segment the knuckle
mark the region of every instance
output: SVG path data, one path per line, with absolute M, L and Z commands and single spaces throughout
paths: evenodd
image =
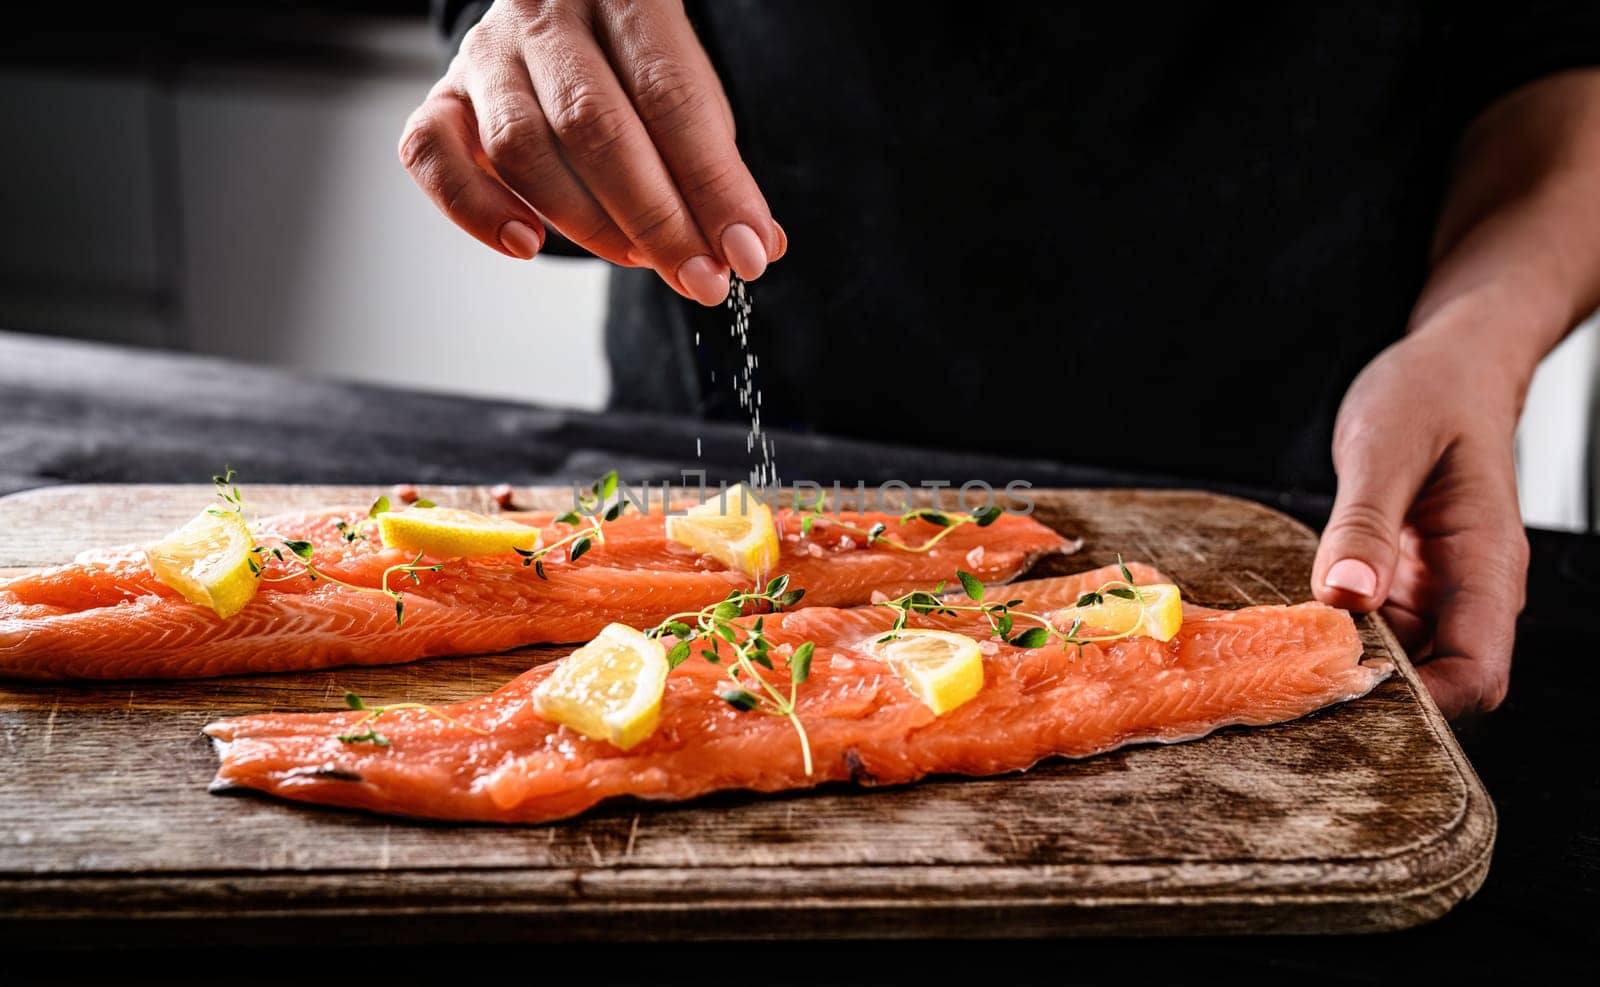
M 1497 670 L 1488 674 L 1481 684 L 1476 706 L 1476 712 L 1487 713 L 1493 711 L 1503 704 L 1509 692 L 1509 672 L 1502 670 Z
M 741 185 L 739 168 L 733 164 L 725 161 L 719 161 L 715 163 L 687 171 L 681 184 L 684 193 L 692 198 L 720 198 L 725 197 L 737 191 Z
M 436 170 L 443 153 L 441 128 L 424 107 L 409 120 L 402 134 L 398 147 L 398 154 L 403 167 L 420 182 L 424 181 L 429 173 Z
M 708 109 L 709 97 L 685 69 L 670 59 L 658 56 L 646 59 L 636 73 L 634 98 L 640 114 L 646 121 L 663 126 L 682 126 Z
M 635 240 L 656 249 L 661 249 L 671 242 L 681 223 L 682 213 L 676 201 L 669 197 L 663 197 L 628 217 L 627 228 Z
M 500 114 L 492 120 L 482 136 L 483 153 L 499 168 L 515 170 L 533 165 L 543 158 L 544 132 L 542 126 L 524 112 L 514 111 Z
M 550 115 L 549 121 L 552 129 L 562 144 L 580 153 L 592 155 L 601 154 L 619 142 L 626 132 L 626 110 L 615 101 L 592 89 L 578 88 L 559 99 Z
M 1371 541 L 1393 548 L 1394 537 L 1389 520 L 1383 512 L 1372 505 L 1358 501 L 1343 506 L 1329 528 L 1329 533 L 1346 538 L 1352 537 Z

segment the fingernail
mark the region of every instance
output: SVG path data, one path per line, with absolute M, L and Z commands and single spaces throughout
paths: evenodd
M 776 231 L 778 242 L 777 249 L 774 255 L 771 259 L 774 261 L 781 258 L 786 254 L 788 242 L 786 232 L 781 225 L 774 221 L 774 227 Z
M 540 241 L 537 233 L 527 224 L 518 220 L 512 220 L 505 223 L 500 229 L 500 240 L 507 250 L 520 259 L 530 259 L 535 256 L 540 248 Z
M 765 270 L 768 263 L 765 246 L 752 228 L 745 224 L 737 223 L 727 227 L 722 236 L 722 248 L 733 270 L 745 281 L 756 280 Z
M 1340 589 L 1363 596 L 1372 596 L 1377 590 L 1377 575 L 1370 565 L 1358 559 L 1348 558 L 1337 561 L 1331 566 L 1324 579 L 1325 586 L 1334 589 Z
M 706 306 L 717 305 L 724 301 L 729 291 L 728 274 L 711 256 L 698 255 L 684 262 L 678 270 L 677 275 L 683 286 L 695 300 Z

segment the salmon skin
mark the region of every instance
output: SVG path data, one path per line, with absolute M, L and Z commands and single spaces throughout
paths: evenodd
M 492 653 L 530 644 L 586 641 L 611 621 L 647 626 L 671 613 L 698 608 L 752 584 L 748 577 L 667 540 L 663 509 L 629 514 L 603 525 L 604 539 L 573 563 L 559 550 L 544 558 L 545 581 L 515 556 L 448 561 L 440 571 L 418 573 L 418 582 L 392 575 L 389 585 L 404 592 L 405 620 L 398 627 L 392 599 L 310 579 L 293 560 L 265 559 L 264 583 L 248 606 L 226 621 L 157 581 L 137 547 L 85 554 L 71 564 L 0 582 L 0 677 L 31 679 L 184 678 L 396 663 L 437 656 Z M 988 582 L 1014 579 L 1042 556 L 1073 551 L 1078 545 L 1030 517 L 1005 513 L 990 525 L 960 524 L 930 552 L 910 553 L 849 538 L 821 523 L 802 538 L 802 516 L 788 510 L 775 512 L 782 548 L 775 569 L 807 589 L 806 604 L 845 606 L 867 602 L 875 592 L 894 594 L 929 588 L 964 567 Z M 364 525 L 367 511 L 345 510 L 283 515 L 256 524 L 257 537 L 310 541 L 318 570 L 356 586 L 378 587 L 386 568 L 414 560 L 408 553 L 382 547 L 375 534 L 347 541 L 338 525 Z M 553 524 L 553 511 L 509 516 L 541 528 L 547 545 L 573 529 Z M 844 512 L 828 516 L 863 529 L 880 522 L 899 532 L 898 515 Z
M 1141 637 L 1065 650 L 1057 643 L 1026 650 L 997 642 L 984 646 L 985 683 L 975 698 L 939 717 L 932 714 L 890 669 L 861 650 L 894 621 L 887 607 L 809 608 L 764 618 L 773 647 L 816 641 L 809 678 L 799 692 L 797 711 L 809 734 L 816 768 L 807 776 L 794 732 L 784 718 L 730 709 L 717 695 L 728 683 L 723 669 L 695 657 L 671 672 L 656 733 L 626 753 L 537 717 L 528 700 L 556 663 L 538 666 L 488 696 L 428 711 L 399 709 L 380 718 L 387 748 L 336 739 L 360 729 L 361 713 L 269 714 L 222 720 L 207 726 L 222 761 L 212 790 L 254 789 L 284 798 L 412 817 L 532 823 L 571 817 L 606 799 L 684 800 L 725 788 L 771 792 L 842 781 L 876 785 L 907 783 L 931 774 L 991 775 L 1022 770 L 1051 755 L 1088 756 L 1132 743 L 1190 741 L 1227 725 L 1279 723 L 1365 694 L 1393 670 L 1387 662 L 1366 664 L 1356 627 L 1348 613 L 1316 603 L 1225 611 L 1189 608 L 1179 634 L 1167 644 Z M 1018 599 L 1040 614 L 1072 605 L 1080 593 L 1119 577 L 1114 566 L 1073 576 L 1021 582 L 989 594 L 990 601 Z M 913 626 L 938 626 L 986 640 L 990 629 L 981 616 L 915 617 Z M 1155 569 L 1130 564 L 1139 584 L 1166 581 Z

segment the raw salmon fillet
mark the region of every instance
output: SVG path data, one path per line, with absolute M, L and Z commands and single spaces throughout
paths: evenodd
M 671 613 L 704 606 L 750 584 L 748 577 L 665 539 L 665 515 L 659 507 L 650 514 L 630 513 L 604 526 L 605 540 L 572 563 L 558 550 L 545 558 L 548 580 L 541 580 L 517 556 L 449 561 L 439 573 L 419 573 L 420 585 L 395 575 L 390 585 L 405 592 L 405 621 L 398 627 L 391 599 L 309 579 L 293 562 L 267 561 L 265 578 L 303 573 L 284 582 L 265 582 L 244 610 L 225 621 L 156 580 L 137 547 L 85 554 L 74 563 L 0 582 L 0 678 L 48 679 L 181 678 L 396 663 L 434 656 L 492 653 L 530 644 L 586 641 L 613 620 L 645 627 Z M 799 515 L 778 511 L 781 556 L 775 569 L 807 589 L 806 604 L 844 606 L 867 602 L 875 591 L 894 595 L 953 579 L 961 567 L 988 581 L 1007 581 L 1025 572 L 1040 556 L 1074 551 L 1078 545 L 1029 517 L 1006 514 L 987 527 L 959 525 L 929 553 L 911 553 L 857 543 L 821 523 L 803 540 Z M 318 569 L 354 585 L 377 587 L 386 567 L 412 561 L 412 555 L 380 546 L 375 535 L 348 543 L 335 524 L 365 522 L 364 509 L 279 516 L 256 524 L 259 538 L 270 534 L 312 542 Z M 507 515 L 542 528 L 547 545 L 573 529 L 553 525 L 553 512 Z M 898 515 L 843 512 L 836 518 L 864 529 L 881 521 L 899 533 Z M 940 529 L 918 522 L 930 535 Z
M 860 649 L 890 627 L 894 615 L 885 607 L 808 608 L 766 618 L 765 629 L 774 646 L 816 641 L 810 677 L 799 691 L 798 712 L 811 738 L 816 770 L 807 777 L 795 733 L 785 719 L 731 709 L 717 695 L 728 684 L 723 669 L 694 656 L 669 676 L 656 734 L 626 753 L 535 716 L 528 697 L 556 664 L 538 666 L 488 696 L 439 709 L 484 736 L 419 709 L 386 713 L 378 724 L 391 747 L 341 743 L 336 735 L 356 731 L 360 713 L 258 715 L 217 721 L 206 728 L 221 755 L 214 790 L 246 787 L 286 798 L 407 816 L 462 820 L 541 822 L 569 817 L 612 797 L 683 800 L 726 788 L 774 792 L 843 780 L 875 785 L 907 783 L 934 773 L 990 775 L 1024 769 L 1051 755 L 1087 756 L 1132 743 L 1188 741 L 1230 724 L 1275 724 L 1367 693 L 1393 669 L 1387 662 L 1366 665 L 1354 621 L 1343 611 L 1308 603 L 1224 611 L 1190 608 L 1180 633 L 1168 644 L 1142 637 L 1068 651 L 1055 644 L 1027 651 L 997 642 L 985 656 L 985 685 L 974 699 L 935 718 L 889 668 Z M 1080 593 L 1118 577 L 1111 567 L 1067 577 L 1022 582 L 993 591 L 991 600 L 1019 599 L 1040 614 L 1072 605 Z M 985 640 L 989 630 L 981 616 L 914 618 L 913 626 L 940 626 Z M 1131 565 L 1138 584 L 1166 581 L 1149 566 Z

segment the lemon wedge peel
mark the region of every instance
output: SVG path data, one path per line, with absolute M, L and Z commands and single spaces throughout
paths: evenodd
M 535 689 L 531 701 L 536 714 L 563 725 L 591 739 L 605 741 L 626 752 L 649 737 L 657 728 L 669 665 L 663 643 L 627 625 L 612 622 L 593 639 L 561 661 L 553 673 Z
M 373 517 L 383 546 L 440 559 L 475 558 L 534 552 L 540 545 L 541 533 L 538 528 L 503 518 L 450 507 L 427 508 L 379 512 Z
M 947 631 L 921 628 L 906 628 L 877 638 L 866 646 L 874 655 L 887 664 L 907 685 L 914 695 L 936 715 L 943 715 L 974 698 L 982 689 L 984 682 L 984 667 L 979 643 L 971 637 Z

